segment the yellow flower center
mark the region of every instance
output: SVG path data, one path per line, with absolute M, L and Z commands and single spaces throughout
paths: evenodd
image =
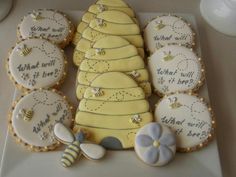
M 158 141 L 154 141 L 153 144 L 154 147 L 159 147 L 160 146 L 160 142 Z

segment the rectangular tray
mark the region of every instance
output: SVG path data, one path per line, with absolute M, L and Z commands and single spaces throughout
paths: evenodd
M 164 167 L 150 167 L 141 162 L 136 156 L 135 151 L 108 151 L 105 159 L 98 162 L 90 161 L 84 158 L 77 161 L 75 165 L 70 168 L 66 169 L 61 166 L 60 161 L 62 150 L 59 149 L 53 152 L 39 153 L 35 153 L 29 152 L 16 143 L 8 131 L 6 138 L 3 157 L 0 169 L 0 177 L 31 177 L 29 176 L 38 177 L 46 176 L 57 177 L 90 177 L 94 176 L 99 177 L 118 177 L 122 176 L 129 177 L 142 177 L 146 176 L 151 177 L 197 177 L 201 176 L 208 177 L 222 177 L 221 169 L 216 139 L 203 149 L 199 151 L 190 153 L 177 153 L 177 154 L 173 162 Z M 72 63 L 72 59 L 73 47 L 70 46 L 65 50 L 69 61 L 69 71 L 66 79 L 61 89 L 75 105 L 78 105 L 75 94 L 75 83 L 77 68 Z M 199 42 L 199 37 L 196 21 L 193 15 L 180 13 L 182 14 L 173 13 L 183 17 L 192 24 L 193 28 L 196 32 L 197 44 L 196 50 L 199 56 L 201 56 L 201 52 Z M 150 20 L 161 13 L 138 13 L 139 22 L 142 27 Z M 65 11 L 76 25 L 79 22 L 83 13 L 82 11 Z M 207 85 L 206 82 L 200 90 L 200 95 L 209 101 Z M 153 108 L 158 98 L 153 95 L 150 100 L 151 104 Z M 15 90 L 14 100 L 20 95 L 20 91 Z

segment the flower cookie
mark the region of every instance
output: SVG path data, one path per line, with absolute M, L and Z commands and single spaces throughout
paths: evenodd
M 143 39 L 140 30 L 139 26 L 135 23 L 133 19 L 131 18 L 126 14 L 120 11 L 114 11 L 110 10 L 112 11 L 105 11 L 98 14 L 95 19 L 90 22 L 87 28 L 83 31 L 82 36 L 79 40 L 76 46 L 74 53 L 73 59 L 74 63 L 78 66 L 80 61 L 85 58 L 84 57 L 85 53 L 89 48 L 93 47 L 93 44 L 98 40 L 107 36 L 113 35 L 123 37 L 138 49 L 140 56 L 144 57 L 143 43 Z
M 86 86 L 89 86 L 93 79 L 94 79 L 101 73 L 117 71 L 124 72 L 134 78 L 138 83 L 144 90 L 147 96 L 151 96 L 151 87 L 149 81 L 149 75 L 144 63 L 143 59 L 139 56 L 136 47 L 131 44 L 126 40 L 118 36 L 107 36 L 95 42 L 94 46 L 87 51 L 85 55 L 85 59 L 81 61 L 78 73 L 77 80 L 77 98 L 82 99 L 84 92 Z
M 54 124 L 60 122 L 68 126 L 70 126 L 72 122 L 73 114 L 72 108 L 69 104 L 65 97 L 60 93 L 55 90 L 47 90 L 41 89 L 39 90 L 35 90 L 21 97 L 13 106 L 9 115 L 9 126 L 12 133 L 18 142 L 22 144 L 27 148 L 32 151 L 45 151 L 52 150 L 58 146 L 58 142 L 54 137 L 53 132 Z
M 7 65 L 8 73 L 10 77 L 14 82 L 19 89 L 30 89 L 47 88 L 54 87 L 60 85 L 64 78 L 66 73 L 65 72 L 67 62 L 65 59 L 64 51 L 56 45 L 52 43 L 47 40 L 38 38 L 30 38 L 17 43 L 10 53 L 7 61 Z
M 79 131 L 80 129 L 85 130 L 91 135 L 90 140 L 99 144 L 99 143 L 105 147 L 111 149 L 123 149 L 132 148 L 134 144 L 134 139 L 135 135 L 139 128 L 152 121 L 152 114 L 149 112 L 150 110 L 149 104 L 147 100 L 145 100 L 145 93 L 130 76 L 120 72 L 108 72 L 98 76 L 93 80 L 91 84 L 85 91 L 83 98 L 80 102 L 77 114 L 76 112 L 75 128 L 74 126 L 75 131 Z
M 155 89 L 155 91 L 161 95 L 163 95 L 179 91 L 197 90 L 203 83 L 204 77 L 204 72 L 203 65 L 200 58 L 198 58 L 196 54 L 190 49 L 182 46 L 174 45 L 168 45 L 157 50 L 154 54 L 150 56 L 148 62 L 148 66 L 150 71 L 152 83 Z
M 176 135 L 177 139 L 177 150 L 182 152 L 188 152 L 196 150 L 206 145 L 212 138 L 214 132 L 215 122 L 213 117 L 211 108 L 207 106 L 203 99 L 198 97 L 194 95 L 182 93 L 177 93 L 171 95 L 165 96 L 156 106 L 155 113 L 155 117 L 156 121 L 167 126 L 172 128 Z
M 135 140 L 135 151 L 139 158 L 145 163 L 152 166 L 161 166 L 165 165 L 171 161 L 174 158 L 176 150 L 176 139 L 174 133 L 167 127 L 158 123 L 153 122 L 146 125 L 140 129 L 136 135 Z
M 180 17 L 169 15 L 162 15 L 164 16 L 159 16 L 151 21 L 145 28 L 144 31 L 144 38 L 146 45 L 147 50 L 151 53 L 151 54 L 155 52 L 155 50 L 166 45 L 171 44 L 178 44 L 183 45 L 190 48 L 195 45 L 194 40 L 195 33 L 192 30 L 189 23 L 188 23 Z
M 31 12 L 22 19 L 20 25 L 19 23 L 17 32 L 19 40 L 25 39 L 31 37 L 42 37 L 51 41 L 57 44 L 61 47 L 63 48 L 72 40 L 74 31 L 74 27 L 70 20 L 62 13 L 55 10 L 39 9 L 40 10 L 35 10 Z
M 96 18 L 96 15 L 104 11 L 109 10 L 114 10 L 121 11 L 125 13 L 134 19 L 134 21 L 138 21 L 137 20 L 135 17 L 134 11 L 122 0 L 98 0 L 95 4 L 91 5 L 88 10 L 83 16 L 81 21 L 78 26 L 73 40 L 73 44 L 76 45 L 81 37 L 83 32 L 88 26 L 88 25 L 92 20 Z

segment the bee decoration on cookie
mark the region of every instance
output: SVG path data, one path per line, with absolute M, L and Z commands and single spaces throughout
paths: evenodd
M 62 143 L 68 145 L 66 149 L 64 151 L 61 158 L 61 162 L 64 167 L 70 167 L 76 160 L 76 159 L 82 155 L 84 155 L 87 159 L 92 160 L 98 160 L 104 157 L 105 153 L 105 149 L 101 146 L 90 142 L 86 142 L 86 136 L 85 132 L 81 131 L 79 132 L 75 135 L 65 126 L 61 123 L 57 123 L 54 127 L 54 135 L 57 140 Z
M 33 11 L 31 14 L 31 16 L 35 22 L 36 21 L 43 19 L 42 15 L 41 17 L 41 12 L 37 11 Z
M 98 18 L 97 21 L 97 25 L 100 27 L 105 27 L 106 25 L 105 21 L 102 19 Z
M 98 88 L 96 87 L 97 88 L 92 88 L 92 92 L 94 97 L 97 97 L 105 95 L 104 94 L 104 92 L 100 89 L 102 88 Z
M 105 55 L 105 50 L 101 48 L 97 48 L 96 50 L 96 54 L 99 55 Z
M 177 97 L 173 97 L 175 98 L 169 98 L 170 104 L 171 102 L 170 106 L 172 109 L 176 109 L 182 106 L 183 106 L 180 102 L 179 104 Z
M 130 73 L 130 74 L 133 78 L 137 78 L 140 77 L 140 73 L 135 70 Z
M 142 119 L 140 115 L 138 114 L 136 114 L 132 116 L 130 120 L 132 123 L 139 125 L 140 123 L 141 121 L 142 123 Z
M 105 6 L 101 4 L 99 4 L 98 8 L 99 12 L 103 12 L 103 11 L 107 10 L 106 6 Z
M 165 57 L 162 59 L 165 61 L 170 61 L 174 59 L 174 57 L 171 53 L 171 51 L 167 52 L 164 51 Z
M 16 49 L 20 56 L 26 56 L 31 53 L 32 48 L 28 48 L 26 45 L 26 44 L 23 45 L 16 48 L 18 49 Z
M 162 23 L 164 22 L 162 20 L 158 22 L 156 28 L 158 30 L 159 30 L 163 29 L 166 25 Z
M 33 117 L 34 111 L 31 109 L 20 109 L 20 110 L 17 116 L 18 119 L 23 119 L 25 121 L 30 121 Z

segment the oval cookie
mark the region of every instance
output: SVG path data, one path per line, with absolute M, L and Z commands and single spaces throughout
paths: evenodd
M 9 123 L 10 129 L 17 141 L 21 143 L 29 149 L 33 151 L 44 151 L 53 150 L 59 144 L 54 137 L 53 132 L 54 124 L 60 122 L 68 126 L 71 126 L 73 115 L 72 108 L 62 94 L 54 90 L 41 90 L 35 90 L 23 96 L 13 105 L 12 110 L 10 114 L 10 118 Z
M 56 43 L 57 44 L 59 44 L 59 46 L 64 47 L 72 40 L 74 31 L 74 27 L 70 20 L 62 13 L 58 11 L 54 10 L 41 9 L 31 12 L 23 18 L 21 22 L 18 26 L 18 36 L 20 40 L 25 39 L 31 37 L 42 37 Z
M 176 140 L 175 135 L 167 126 L 156 123 L 153 122 L 146 125 L 140 129 L 136 135 L 135 140 L 135 151 L 139 158 L 145 163 L 151 166 L 161 166 L 165 165 L 171 161 L 174 158 L 176 150 Z
M 178 93 L 180 94 L 173 94 L 165 97 L 156 105 L 155 114 L 156 121 L 162 124 L 164 124 L 172 128 L 176 135 L 177 139 L 177 147 L 178 151 L 188 152 L 196 150 L 206 145 L 211 138 L 214 132 L 215 121 L 214 120 L 211 109 L 206 104 L 202 99 L 190 94 Z
M 163 16 L 159 16 L 151 21 L 146 27 L 144 30 L 144 38 L 146 45 L 147 49 L 150 53 L 154 53 L 156 49 L 160 49 L 159 48 L 169 44 L 180 44 L 191 48 L 191 47 L 195 45 L 194 40 L 195 33 L 192 30 L 189 24 L 184 20 L 180 17 L 169 15 L 165 15 Z
M 204 71 L 202 63 L 200 58 L 198 58 L 196 54 L 190 49 L 182 46 L 174 45 L 170 45 L 161 48 L 154 53 L 154 54 L 149 57 L 148 64 L 149 69 L 151 74 L 152 82 L 156 92 L 162 95 L 172 93 L 177 91 L 181 91 L 196 90 L 202 85 L 204 78 Z
M 17 44 L 12 50 L 9 55 L 9 57 L 7 61 L 7 65 L 8 71 L 10 77 L 14 82 L 18 88 L 23 89 L 31 89 L 44 88 L 48 88 L 60 85 L 63 80 L 66 73 L 65 72 L 67 62 L 65 59 L 64 51 L 62 50 L 54 44 L 44 39 L 36 38 L 32 38 L 21 41 Z

